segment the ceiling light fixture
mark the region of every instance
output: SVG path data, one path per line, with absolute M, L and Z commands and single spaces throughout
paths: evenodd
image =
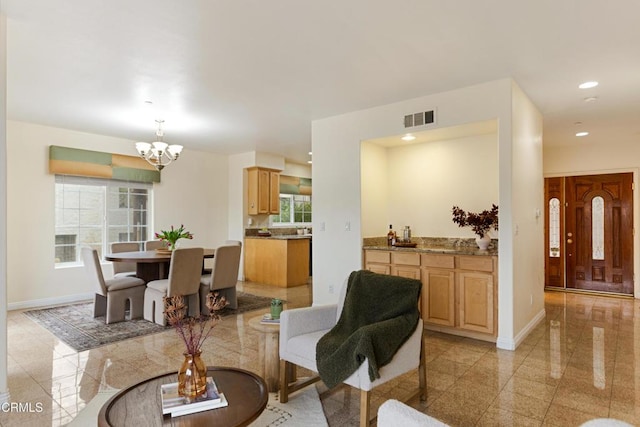
M 582 132 L 578 132 L 575 134 L 577 137 L 581 137 L 589 135 L 589 132 L 583 131 Z
M 587 89 L 592 88 L 598 86 L 599 83 L 596 81 L 588 81 L 583 83 L 578 86 L 581 89 Z
M 586 97 L 582 100 L 586 103 L 594 102 L 598 100 L 598 97 L 594 96 L 590 97 Z
M 407 134 L 401 138 L 402 140 L 407 141 L 411 141 L 416 139 L 416 137 L 410 134 Z
M 156 133 L 157 140 L 153 143 L 137 142 L 135 146 L 140 156 L 153 166 L 159 171 L 160 171 L 167 165 L 178 158 L 183 148 L 183 145 L 169 145 L 163 141 L 164 134 L 162 128 L 163 120 L 155 120 L 158 125 Z

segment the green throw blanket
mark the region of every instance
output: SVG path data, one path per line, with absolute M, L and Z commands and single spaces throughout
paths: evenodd
M 366 358 L 369 362 L 369 377 L 371 382 L 380 377 L 379 368 L 390 362 L 396 352 L 415 330 L 419 319 L 418 302 L 422 283 L 418 280 L 379 274 L 363 270 L 351 272 L 348 282 L 348 286 L 343 309 L 337 324 L 318 341 L 316 349 L 316 361 L 320 377 L 327 386 L 331 388 L 341 383 L 360 367 Z

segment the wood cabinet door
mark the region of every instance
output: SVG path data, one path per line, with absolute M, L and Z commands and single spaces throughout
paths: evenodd
M 424 269 L 422 275 L 423 279 L 422 302 L 422 317 L 425 322 L 440 325 L 451 326 L 455 326 L 455 289 L 454 272 L 450 270 Z
M 280 182 L 279 178 L 280 176 L 278 172 L 270 172 L 269 177 L 269 214 L 280 214 L 280 198 L 279 194 L 280 188 Z
M 270 183 L 270 171 L 258 169 L 258 213 L 263 214 L 269 213 L 269 207 L 270 199 L 269 195 Z
M 373 264 L 369 263 L 366 265 L 366 269 L 372 272 L 380 274 L 385 274 L 389 275 L 391 273 L 391 269 L 390 265 L 378 264 Z
M 494 292 L 493 275 L 484 273 L 472 272 L 459 272 L 458 277 L 459 317 L 459 328 L 480 332 L 493 334 L 495 329 L 494 324 Z
M 401 265 L 395 265 L 391 270 L 391 274 L 395 276 L 420 280 L 420 267 L 405 266 Z

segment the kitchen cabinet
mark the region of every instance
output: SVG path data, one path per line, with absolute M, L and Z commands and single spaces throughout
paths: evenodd
M 279 191 L 280 182 L 279 177 L 279 171 L 265 168 L 253 167 L 247 169 L 248 177 L 248 215 L 267 214 L 279 214 L 280 210 Z
M 422 281 L 422 292 L 420 304 L 421 315 L 425 323 L 425 328 L 494 342 L 497 334 L 497 257 L 482 255 L 464 255 L 464 250 L 459 254 L 430 253 L 424 250 L 406 251 L 364 249 L 364 269 L 384 274 L 389 274 L 418 279 Z
M 282 287 L 289 287 L 307 284 L 309 278 L 310 238 L 282 238 L 278 237 L 266 238 L 260 237 L 252 238 L 246 237 L 244 248 L 245 257 L 244 264 L 245 280 Z

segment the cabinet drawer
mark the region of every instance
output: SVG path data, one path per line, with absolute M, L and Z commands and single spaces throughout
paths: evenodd
M 391 261 L 391 253 L 386 251 L 366 251 L 365 253 L 366 263 L 382 263 L 389 264 Z
M 404 253 L 396 252 L 391 254 L 392 256 L 393 264 L 409 265 L 416 266 L 420 266 L 420 253 Z
M 459 256 L 459 269 L 469 270 L 480 271 L 493 272 L 493 261 L 491 257 L 481 256 Z
M 445 268 L 454 268 L 454 255 L 422 254 L 422 267 Z

